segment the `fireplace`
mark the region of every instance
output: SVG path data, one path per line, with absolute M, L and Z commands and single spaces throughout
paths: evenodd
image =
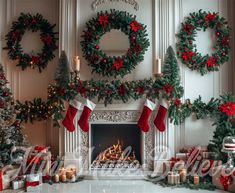
M 172 157 L 173 153 L 166 158 L 162 158 L 161 155 L 169 151 L 168 147 L 174 147 L 173 140 L 169 140 L 174 138 L 174 134 L 173 129 L 169 129 L 164 133 L 158 132 L 153 124 L 157 112 L 153 112 L 150 119 L 150 131 L 146 133 L 140 131 L 140 130 L 137 126 L 137 122 L 141 114 L 141 111 L 137 110 L 138 105 L 135 105 L 135 108 L 131 108 L 130 105 L 120 106 L 122 105 L 117 105 L 108 108 L 108 109 L 101 106 L 97 106 L 96 110 L 92 113 L 89 121 L 90 123 L 90 129 L 88 133 L 83 132 L 78 126 L 73 134 L 65 130 L 64 142 L 65 146 L 65 165 L 69 165 L 72 164 L 76 166 L 83 176 L 92 176 L 95 171 L 99 172 L 101 170 L 95 170 L 90 166 L 100 153 L 108 148 L 118 144 L 118 139 L 121 145 L 123 145 L 123 149 L 131 145 L 136 157 L 136 160 L 140 163 L 142 171 L 153 171 L 155 164 L 157 165 L 159 161 L 168 159 Z M 126 124 L 128 127 L 124 133 L 120 131 Z M 96 147 L 93 152 L 92 146 Z M 101 145 L 99 142 L 100 140 L 103 141 Z M 105 136 L 107 140 L 102 140 Z M 121 129 L 114 128 L 116 127 L 121 128 Z M 100 130 L 105 129 L 99 133 Z
M 117 168 L 136 169 L 140 167 L 142 158 L 141 155 L 141 148 L 142 150 L 141 143 L 141 132 L 136 123 L 130 124 L 115 124 L 109 123 L 111 124 L 91 124 L 90 147 L 92 147 L 91 155 L 91 169 L 113 169 Z

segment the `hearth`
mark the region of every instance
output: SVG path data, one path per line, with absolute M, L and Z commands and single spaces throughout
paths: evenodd
M 125 168 L 126 169 L 136 169 L 140 168 L 142 159 L 141 154 L 141 132 L 136 124 L 91 124 L 91 129 L 90 144 L 92 148 L 91 155 L 91 169 L 117 169 L 115 168 L 121 169 Z

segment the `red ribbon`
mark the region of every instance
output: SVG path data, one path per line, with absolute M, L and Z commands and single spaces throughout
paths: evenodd
M 225 191 L 228 191 L 229 186 L 233 183 L 233 179 L 231 175 L 224 175 L 226 176 L 221 175 L 220 178 L 220 182 L 223 186 Z
M 41 152 L 47 149 L 47 147 L 43 146 L 35 146 L 34 150 L 39 151 L 37 152 Z
M 175 157 L 173 157 L 169 160 L 170 162 L 171 171 L 173 169 L 176 163 L 180 161 L 180 159 Z
M 3 191 L 3 173 L 1 169 L 0 172 L 0 191 Z
M 27 180 L 26 185 L 26 187 L 35 187 L 40 185 L 40 182 L 38 181 L 32 182 L 28 182 Z

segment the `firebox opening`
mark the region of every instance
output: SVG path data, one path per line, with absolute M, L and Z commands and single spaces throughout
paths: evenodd
M 138 124 L 91 124 L 91 136 L 90 140 L 91 144 L 90 144 L 93 149 L 91 153 L 91 164 L 92 166 L 96 165 L 97 160 L 102 163 L 110 161 L 113 168 L 117 166 L 115 165 L 121 161 L 129 165 L 133 163 L 141 165 L 141 132 L 137 125 Z

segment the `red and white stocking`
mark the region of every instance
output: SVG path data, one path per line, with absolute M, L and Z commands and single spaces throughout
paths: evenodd
M 84 132 L 88 132 L 89 130 L 89 120 L 91 112 L 95 109 L 96 105 L 94 103 L 87 99 L 82 113 L 78 122 L 78 124 L 80 127 Z
M 70 132 L 74 132 L 75 130 L 74 121 L 75 115 L 76 117 L 77 112 L 81 105 L 81 103 L 75 100 L 71 101 L 69 106 L 65 117 L 63 121 L 62 122 L 62 123 L 66 129 Z
M 149 120 L 150 116 L 156 105 L 154 105 L 156 104 L 147 99 L 145 103 L 144 108 L 141 115 L 139 120 L 138 123 L 138 127 L 144 132 L 148 132 L 150 128 L 149 124 Z
M 168 105 L 166 100 L 163 100 L 159 107 L 159 109 L 156 117 L 154 121 L 154 123 L 156 127 L 160 132 L 164 132 L 166 130 L 165 121 L 166 116 L 168 109 Z

